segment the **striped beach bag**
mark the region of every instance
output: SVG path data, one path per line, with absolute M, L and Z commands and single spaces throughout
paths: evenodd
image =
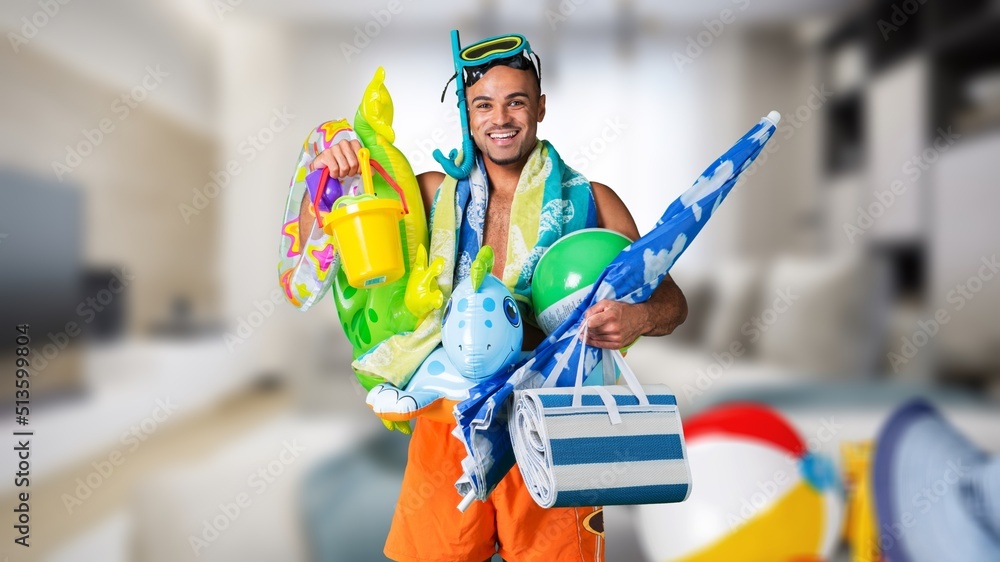
M 691 476 L 676 397 L 666 385 L 641 385 L 618 351 L 603 350 L 604 386 L 583 386 L 583 362 L 581 358 L 574 387 L 548 387 L 520 390 L 515 393 L 510 426 L 510 434 L 519 469 L 533 499 L 543 508 L 682 502 L 690 495 Z M 615 364 L 628 387 L 615 385 Z

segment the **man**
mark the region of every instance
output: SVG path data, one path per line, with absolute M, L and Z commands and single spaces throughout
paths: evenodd
M 403 487 L 384 553 L 394 560 L 419 562 L 488 560 L 497 550 L 505 560 L 550 562 L 603 560 L 603 523 L 601 507 L 541 509 L 529 496 L 518 470 L 511 470 L 486 502 L 475 502 L 464 514 L 455 508 L 458 498 L 452 485 L 461 473 L 460 461 L 466 455 L 460 442 L 450 434 L 454 426 L 420 418 L 413 433 Z M 529 158 L 541 147 L 535 131 L 545 115 L 545 95 L 541 93 L 539 64 L 530 58 L 526 40 L 522 49 L 509 56 L 460 70 L 457 77 L 464 82 L 469 127 L 489 189 L 481 236 L 482 244 L 491 246 L 495 254 L 493 274 L 502 279 L 508 251 L 508 237 L 515 192 Z M 687 306 L 683 295 L 669 275 L 646 302 L 637 305 L 603 300 L 587 311 L 588 344 L 602 348 L 621 349 L 643 335 L 656 336 L 669 334 L 686 318 Z M 618 196 L 606 185 L 590 181 L 597 226 L 619 232 L 633 240 L 640 236 L 632 216 Z M 341 178 L 359 174 L 358 141 L 344 141 L 318 154 L 310 168 L 329 167 L 331 177 Z M 446 175 L 432 170 L 417 176 L 428 213 Z M 545 338 L 540 329 L 525 323 L 524 349 L 533 349 Z M 468 48 L 464 52 L 498 39 L 493 37 Z

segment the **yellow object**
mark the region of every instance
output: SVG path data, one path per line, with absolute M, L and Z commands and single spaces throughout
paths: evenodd
M 817 519 L 801 515 L 823 510 L 823 497 L 805 482 L 801 482 L 778 501 L 719 541 L 689 556 L 682 558 L 677 562 L 716 562 L 729 561 L 752 562 L 801 562 L 820 559 L 814 555 L 822 539 L 824 525 Z
M 371 173 L 370 156 L 370 150 L 366 148 L 360 148 L 358 152 L 359 165 L 363 183 L 364 193 L 375 196 L 374 186 Z
M 420 189 L 410 164 L 401 152 L 393 145 L 395 134 L 392 125 L 394 110 L 392 99 L 384 84 L 385 72 L 383 68 L 379 67 L 364 93 L 359 112 L 375 133 L 375 145 L 382 150 L 382 155 L 377 158 L 385 166 L 392 171 L 394 177 L 403 192 L 409 211 L 403 218 L 409 264 L 412 269 L 416 263 L 417 247 L 422 244 L 427 245 L 428 229 L 425 210 Z
M 394 107 L 388 91 L 384 85 L 385 75 L 384 67 L 379 66 L 373 78 L 364 91 L 362 101 L 359 109 L 377 134 L 390 144 L 395 141 L 395 134 L 392 125 L 394 114 Z
M 409 311 L 418 319 L 418 324 L 433 310 L 441 307 L 444 301 L 444 297 L 437 284 L 437 277 L 442 274 L 444 267 L 444 258 L 437 257 L 428 267 L 428 254 L 424 245 L 420 244 L 417 249 L 416 258 L 411 268 L 404 297 L 404 303 Z
M 378 199 L 374 195 L 368 149 L 362 148 L 358 152 L 365 195 L 341 197 L 336 201 L 334 210 L 325 217 L 323 227 L 325 231 L 333 236 L 335 246 L 341 257 L 343 267 L 349 284 L 357 288 L 370 288 L 398 280 L 404 275 L 405 271 L 399 225 L 399 221 L 404 214 L 401 202 L 390 199 Z
M 845 469 L 845 477 L 849 498 L 847 520 L 845 527 L 846 538 L 851 547 L 852 562 L 880 562 L 882 559 L 878 543 L 878 532 L 871 483 L 871 461 L 873 446 L 872 441 L 843 443 L 842 450 Z
M 390 431 L 396 430 L 404 434 L 408 435 L 412 434 L 412 428 L 409 421 L 393 421 L 382 419 L 380 418 L 384 426 Z

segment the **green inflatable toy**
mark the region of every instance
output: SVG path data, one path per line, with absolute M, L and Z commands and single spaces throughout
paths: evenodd
M 426 314 L 443 304 L 443 295 L 437 290 L 436 279 L 443 267 L 443 260 L 428 265 L 427 250 L 429 239 L 425 209 L 418 183 L 408 161 L 394 145 L 393 102 L 384 82 L 385 72 L 380 66 L 365 91 L 351 127 L 347 120 L 325 122 L 314 129 L 304 143 L 286 202 L 278 268 L 280 284 L 288 301 L 301 310 L 307 310 L 331 288 L 342 328 L 353 349 L 353 358 L 359 357 L 392 335 L 412 331 Z M 377 199 L 400 201 L 406 212 L 398 222 L 404 269 L 402 277 L 397 280 L 363 288 L 352 286 L 341 263 L 341 257 L 326 224 L 340 197 L 359 194 L 361 175 L 330 181 L 316 189 L 317 193 L 307 192 L 310 173 L 308 166 L 319 153 L 340 141 L 357 139 L 369 154 L 371 186 Z M 366 391 L 384 381 L 377 378 L 355 373 Z M 304 194 L 309 201 L 306 224 L 299 223 Z
M 531 287 L 532 303 L 538 324 L 545 334 L 551 334 L 585 298 L 602 272 L 631 241 L 620 233 L 608 229 L 592 228 L 579 230 L 561 238 L 548 249 L 539 260 L 534 271 Z
M 414 330 L 422 316 L 442 303 L 434 301 L 415 311 L 411 302 L 406 302 L 407 286 L 426 282 L 441 272 L 427 266 L 428 232 L 424 207 L 418 184 L 408 161 L 394 145 L 395 134 L 392 128 L 393 106 L 388 90 L 384 86 L 384 70 L 380 67 L 366 90 L 354 120 L 354 128 L 363 146 L 370 150 L 371 160 L 381 166 L 397 183 L 405 196 L 408 212 L 399 223 L 406 273 L 401 279 L 368 289 L 357 288 L 349 285 L 344 269 L 339 269 L 333 283 L 333 295 L 344 331 L 353 348 L 353 357 L 357 358 L 392 335 Z M 380 174 L 374 174 L 372 178 L 377 197 L 400 200 L 400 196 Z M 367 390 L 384 381 L 355 372 L 363 387 Z M 416 273 L 420 279 L 411 279 Z

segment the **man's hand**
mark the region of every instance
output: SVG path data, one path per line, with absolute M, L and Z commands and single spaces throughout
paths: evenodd
M 343 140 L 320 152 L 309 166 L 310 171 L 327 167 L 331 177 L 341 179 L 359 174 L 360 168 L 357 153 L 362 146 L 358 140 Z
M 341 179 L 359 174 L 360 168 L 357 152 L 362 146 L 358 140 L 342 140 L 318 154 L 309 165 L 309 170 L 313 171 L 325 167 L 329 169 L 331 177 Z M 309 197 L 309 192 L 305 191 L 300 206 L 299 224 L 304 225 L 308 224 L 315 219 L 312 208 L 312 202 Z
M 651 328 L 649 315 L 643 304 L 629 304 L 612 300 L 603 300 L 590 307 L 585 314 L 588 329 L 587 344 L 606 349 L 621 349 L 632 343 Z
M 687 318 L 687 304 L 684 295 L 671 277 L 667 275 L 648 300 L 642 303 L 631 304 L 610 300 L 601 300 L 586 311 L 585 316 L 588 328 L 587 344 L 606 349 L 621 349 L 631 344 L 641 335 L 658 336 L 669 334 Z

